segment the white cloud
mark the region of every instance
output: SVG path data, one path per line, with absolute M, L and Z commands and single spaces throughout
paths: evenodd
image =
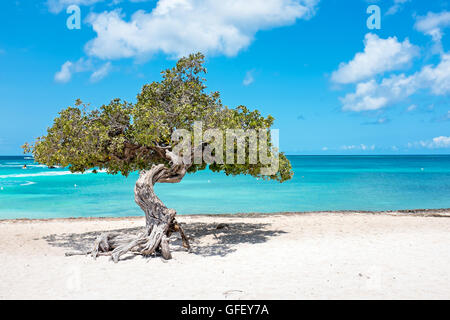
M 402 7 L 402 5 L 410 1 L 411 0 L 394 0 L 394 4 L 390 7 L 386 13 L 386 15 L 393 15 L 397 13 Z
M 70 81 L 74 73 L 87 72 L 91 71 L 92 73 L 89 79 L 93 82 L 96 82 L 104 78 L 110 72 L 112 67 L 110 61 L 104 64 L 97 68 L 91 59 L 86 59 L 82 58 L 75 62 L 70 61 L 66 61 L 61 67 L 60 71 L 55 74 L 54 78 L 56 82 L 65 83 Z
M 91 81 L 95 82 L 99 81 L 109 74 L 111 70 L 111 64 L 112 63 L 108 62 L 104 64 L 100 67 L 100 68 L 93 72 L 90 78 L 91 80 Z
M 426 89 L 435 95 L 444 95 L 450 93 L 450 54 L 446 54 L 442 56 L 441 61 L 437 66 L 424 66 L 421 70 L 410 76 L 402 74 L 385 78 L 379 83 L 372 79 L 358 84 L 354 93 L 350 93 L 341 99 L 343 106 L 343 110 L 355 112 L 377 110 L 386 107 L 390 104 L 400 101 L 412 95 L 422 89 Z
M 82 5 L 87 6 L 92 5 L 96 3 L 104 1 L 105 0 L 47 0 L 46 4 L 50 12 L 54 13 L 58 13 L 67 8 L 68 6 L 73 5 L 77 5 L 81 6 Z
M 72 75 L 72 71 L 71 71 L 73 64 L 72 62 L 68 61 L 62 65 L 61 70 L 56 73 L 54 77 L 55 81 L 63 83 L 70 81 Z
M 252 70 L 248 71 L 247 71 L 243 81 L 243 85 L 246 86 L 247 86 L 253 83 L 254 81 L 254 77 L 253 75 L 254 71 Z
M 441 137 L 436 137 L 432 139 L 431 146 L 433 148 L 449 148 L 450 146 L 450 136 L 439 136 Z
M 233 56 L 246 47 L 252 42 L 257 31 L 292 24 L 298 19 L 306 19 L 314 15 L 318 0 L 225 0 L 221 1 L 213 0 L 159 0 L 155 8 L 149 13 L 142 10 L 135 12 L 127 22 L 120 10 L 88 15 L 87 21 L 98 35 L 87 43 L 85 49 L 88 55 L 104 59 L 114 59 L 130 57 L 145 57 L 158 52 L 162 52 L 171 56 L 177 57 L 198 51 L 211 54 L 223 54 L 227 56 Z
M 408 147 L 411 148 L 418 148 L 423 147 L 421 148 L 437 149 L 450 148 L 450 137 L 448 136 L 441 136 L 431 139 L 433 140 L 421 141 L 412 143 L 408 143 Z
M 410 43 L 407 38 L 403 42 L 399 42 L 396 37 L 390 37 L 386 39 L 382 39 L 371 33 L 367 33 L 364 42 L 365 45 L 364 52 L 357 53 L 353 59 L 347 63 L 341 63 L 338 70 L 333 73 L 331 78 L 333 82 L 344 84 L 357 82 L 385 72 L 395 70 L 403 67 L 409 64 L 418 53 L 418 48 Z
M 97 81 L 105 77 L 111 71 L 111 64 L 108 62 L 96 70 L 92 62 L 98 58 L 108 60 L 124 58 L 145 59 L 157 52 L 162 52 L 174 58 L 194 52 L 200 51 L 206 54 L 223 54 L 227 56 L 233 56 L 246 47 L 252 42 L 257 31 L 292 24 L 298 19 L 307 19 L 313 16 L 320 0 L 226 0 L 222 1 L 210 0 L 159 0 L 153 10 L 149 13 L 139 9 L 127 21 L 121 10 L 106 11 L 98 14 L 92 13 L 88 15 L 86 22 L 91 25 L 97 36 L 85 44 L 85 51 L 89 58 L 85 60 L 81 58 L 78 62 L 66 61 L 55 75 L 55 82 L 69 82 L 74 72 L 93 71 L 91 75 L 91 81 Z M 93 5 L 104 0 L 47 0 L 47 4 L 50 11 L 57 13 L 69 5 Z M 255 80 L 250 70 L 242 84 L 249 85 Z M 124 0 L 113 0 L 109 5 L 116 5 Z M 150 0 L 127 0 L 131 2 L 145 2 Z
M 425 16 L 421 17 L 417 17 L 415 27 L 418 31 L 422 32 L 432 37 L 434 41 L 439 41 L 442 39 L 443 33 L 442 29 L 446 27 L 450 26 L 450 11 L 444 11 L 440 13 L 434 13 L 430 12 Z
M 88 60 L 81 58 L 78 61 L 74 62 L 70 61 L 66 61 L 62 66 L 60 70 L 55 74 L 54 78 L 56 82 L 65 83 L 70 81 L 72 77 L 73 73 L 83 72 L 88 71 L 92 69 L 92 64 L 91 60 L 88 59 Z
M 364 145 L 366 144 L 362 144 L 360 145 L 352 145 L 342 146 L 341 149 L 347 151 L 357 150 L 366 151 L 371 151 L 375 150 L 375 145 L 370 146 Z
M 425 16 L 416 18 L 415 28 L 419 31 L 427 35 L 431 36 L 434 43 L 434 45 L 432 49 L 432 53 L 439 54 L 443 54 L 444 50 L 441 41 L 444 34 L 443 29 L 450 26 L 450 11 L 444 11 L 439 13 L 434 13 L 430 12 Z

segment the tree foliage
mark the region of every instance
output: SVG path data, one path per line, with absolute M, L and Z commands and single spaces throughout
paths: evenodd
M 271 116 L 263 117 L 258 110 L 251 111 L 243 105 L 234 109 L 224 106 L 221 101 L 219 92 L 206 92 L 205 78 L 204 55 L 198 53 L 180 59 L 173 68 L 162 71 L 162 81 L 145 84 L 137 97 L 136 104 L 116 99 L 98 109 L 89 111 L 87 106 L 78 99 L 74 105 L 61 111 L 45 135 L 37 139 L 33 145 L 25 144 L 23 149 L 27 153 L 31 152 L 37 162 L 50 166 L 59 166 L 68 167 L 73 172 L 83 172 L 89 169 L 103 169 L 112 174 L 120 173 L 126 176 L 132 171 L 149 169 L 156 164 L 164 164 L 170 167 L 170 160 L 164 152 L 173 149 L 176 143 L 170 138 L 175 129 L 185 129 L 193 132 L 194 121 L 202 121 L 204 130 L 215 128 L 222 130 L 230 129 L 263 129 L 269 131 L 274 120 Z M 210 170 L 217 172 L 222 171 L 229 175 L 247 174 L 257 177 L 266 178 L 282 182 L 292 177 L 291 165 L 283 153 L 279 153 L 279 169 L 275 174 L 268 176 L 261 175 L 261 170 L 265 165 L 258 163 L 231 164 L 209 163 Z M 202 160 L 202 163 L 189 165 L 188 172 L 194 172 L 205 169 L 208 164 Z

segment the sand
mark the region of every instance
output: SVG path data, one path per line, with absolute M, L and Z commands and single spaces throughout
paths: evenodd
M 193 246 L 191 254 L 181 247 L 178 235 L 172 237 L 173 260 L 165 261 L 158 257 L 129 256 L 115 265 L 107 256 L 96 259 L 84 256 L 65 257 L 65 252 L 86 248 L 100 231 L 139 228 L 144 224 L 143 218 L 103 219 L 9 220 L 0 221 L 0 299 L 423 299 L 450 299 L 450 211 L 443 210 L 439 212 L 413 213 L 328 213 L 209 216 L 179 216 L 178 220 L 184 224 Z M 230 227 L 216 230 L 218 223 L 226 223 Z

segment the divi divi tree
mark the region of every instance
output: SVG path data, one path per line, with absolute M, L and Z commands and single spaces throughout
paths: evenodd
M 229 108 L 222 104 L 219 92 L 206 92 L 205 79 L 204 55 L 198 53 L 180 59 L 173 68 L 163 71 L 161 81 L 144 85 L 135 104 L 116 99 L 98 109 L 92 110 L 78 99 L 75 104 L 61 111 L 45 135 L 39 138 L 32 144 L 25 143 L 24 152 L 33 154 L 36 162 L 50 166 L 68 167 L 72 173 L 103 170 L 110 174 L 121 174 L 126 176 L 135 171 L 140 172 L 135 187 L 135 201 L 145 213 L 146 227 L 139 235 L 123 233 L 106 233 L 97 238 L 90 253 L 95 257 L 109 254 L 116 263 L 123 254 L 129 252 L 145 255 L 160 253 L 166 260 L 171 258 L 168 239 L 173 232 L 180 232 L 184 247 L 189 248 L 189 243 L 180 225 L 175 219 L 176 211 L 166 207 L 154 192 L 154 183 L 179 183 L 186 174 L 208 169 L 214 172 L 223 172 L 228 175 L 245 175 L 282 182 L 292 178 L 291 164 L 285 156 L 274 149 L 270 136 L 270 129 L 274 120 L 271 116 L 263 117 L 258 110 L 251 111 L 245 107 Z M 247 134 L 242 140 L 224 133 L 228 130 L 244 133 L 252 132 L 267 133 L 266 139 L 259 140 L 256 146 L 245 148 L 245 152 L 235 157 L 224 153 L 242 150 L 241 144 L 249 145 L 254 136 Z M 275 170 L 267 170 L 273 163 L 262 162 L 254 156 L 255 151 L 260 155 L 277 158 Z M 223 132 L 225 143 L 219 144 L 218 133 Z M 194 143 L 188 143 L 191 137 Z

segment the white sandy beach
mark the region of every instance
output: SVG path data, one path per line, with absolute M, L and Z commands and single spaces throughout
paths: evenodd
M 144 218 L 108 219 L 6 220 L 0 222 L 0 299 L 129 299 L 363 299 L 370 298 L 393 299 L 450 299 L 450 218 L 434 215 L 450 216 L 450 212 L 440 211 L 414 214 L 327 213 L 221 216 L 179 216 L 178 220 L 183 223 L 193 247 L 191 254 L 181 248 L 178 233 L 172 237 L 173 260 L 164 261 L 160 258 L 129 257 L 115 264 L 106 257 L 100 257 L 96 260 L 85 256 L 66 257 L 65 252 L 74 251 L 90 244 L 99 231 L 140 227 L 144 225 Z M 216 230 L 218 223 L 226 223 L 230 227 Z

